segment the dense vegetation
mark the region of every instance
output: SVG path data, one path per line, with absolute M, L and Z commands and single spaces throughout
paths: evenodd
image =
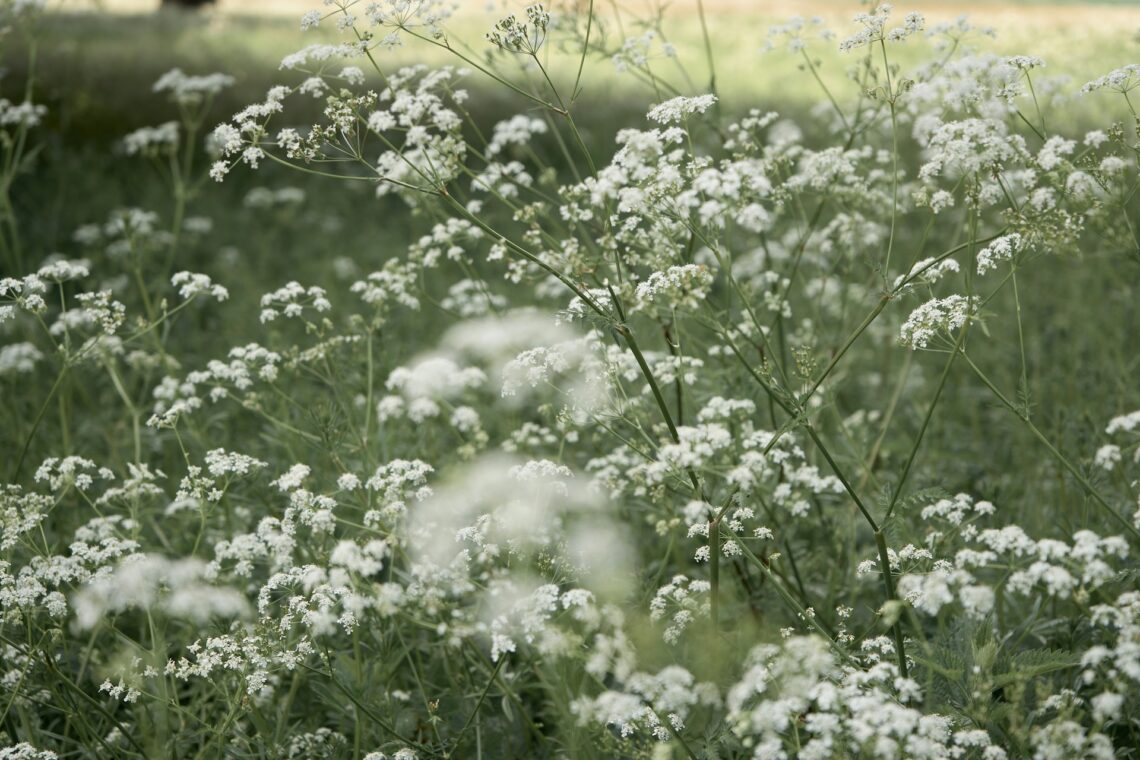
M 745 79 L 725 98 L 716 24 L 694 14 L 696 48 L 672 46 L 664 18 L 636 19 L 586 2 L 503 15 L 479 41 L 451 35 L 445 2 L 329 2 L 300 23 L 321 40 L 285 57 L 270 89 L 233 114 L 230 73 L 170 69 L 131 95 L 156 122 L 106 142 L 108 123 L 77 125 L 58 115 L 84 109 L 58 90 L 53 113 L 38 100 L 39 71 L 50 81 L 59 26 L 34 0 L 0 0 L 6 56 L 19 51 L 0 104 L 0 566 L 0 757 L 213 757 L 1072 758 L 1132 757 L 1140 741 L 1140 502 L 1140 401 L 1136 394 L 1140 168 L 1139 65 L 1111 59 L 1088 84 L 1064 77 L 1065 61 L 992 53 L 992 34 L 963 20 L 938 25 L 879 3 L 839 31 L 801 18 L 767 31 L 765 60 L 794 61 L 819 104 L 749 102 Z M 611 105 L 591 82 L 602 62 L 623 78 Z

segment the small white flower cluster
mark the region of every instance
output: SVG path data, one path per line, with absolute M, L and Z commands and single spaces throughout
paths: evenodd
M 999 262 L 1012 262 L 1017 254 L 1023 250 L 1023 242 L 1021 236 L 1015 232 L 998 238 L 977 253 L 976 259 L 977 273 L 983 275 L 996 268 Z
M 1025 140 L 1019 135 L 1011 134 L 1003 122 L 991 119 L 970 118 L 965 120 L 944 122 L 931 132 L 925 146 L 927 160 L 920 170 L 919 175 L 923 180 L 945 175 L 950 179 L 1000 170 L 1006 163 L 1026 154 Z
M 1114 580 L 1117 572 L 1110 563 L 1127 558 L 1128 543 L 1120 537 L 1103 538 L 1088 530 L 1075 532 L 1072 545 L 1052 539 L 1032 540 L 1017 526 L 979 530 L 973 522 L 994 512 L 993 504 L 985 501 L 976 502 L 966 494 L 959 494 L 952 499 L 942 499 L 922 509 L 923 520 L 943 520 L 967 547 L 957 551 L 952 561 L 936 560 L 931 552 L 907 547 L 891 565 L 900 570 L 904 552 L 910 568 L 899 580 L 899 594 L 916 608 L 930 615 L 937 615 L 944 607 L 957 601 L 969 617 L 980 619 L 993 612 L 998 581 L 985 582 L 981 574 L 992 568 L 1001 570 L 1001 583 L 1008 593 L 1029 596 L 1039 593 L 1052 598 L 1066 599 L 1076 595 L 1085 596 Z M 946 539 L 944 532 L 934 531 L 929 538 L 931 545 Z M 860 568 L 872 569 L 874 563 L 867 561 Z
M 171 377 L 165 377 L 153 391 L 155 402 L 152 415 L 147 424 L 152 427 L 173 427 L 182 415 L 191 413 L 203 406 L 198 386 L 210 385 L 207 396 L 213 403 L 229 398 L 233 393 L 249 402 L 256 402 L 256 382 L 273 383 L 279 376 L 282 356 L 255 343 L 230 349 L 227 361 L 211 360 L 205 369 L 188 373 L 183 380 Z
M 312 642 L 305 638 L 297 639 L 275 638 L 271 629 L 265 635 L 240 630 L 236 632 L 214 636 L 193 643 L 186 647 L 186 655 L 170 661 L 165 665 L 164 674 L 183 681 L 194 679 L 210 680 L 228 674 L 238 674 L 244 683 L 246 693 L 253 697 L 259 697 L 276 678 L 277 673 L 293 673 L 315 652 Z
M 55 752 L 48 750 L 39 750 L 32 745 L 26 742 L 21 742 L 16 744 L 0 748 L 0 760 L 58 760 L 58 756 Z M 22 3 L 17 2 L 17 7 Z M 37 4 L 34 1 L 32 5 Z
M 403 133 L 403 145 L 386 142 L 386 149 L 375 162 L 375 170 L 381 181 L 377 186 L 378 195 L 397 193 L 413 206 L 419 203 L 423 193 L 435 192 L 458 176 L 467 153 L 467 145 L 461 134 L 463 122 L 457 111 L 466 99 L 466 92 L 454 85 L 468 73 L 467 69 L 445 68 L 429 71 L 425 65 L 403 68 L 387 79 L 388 86 L 379 94 L 379 102 L 385 104 L 384 110 L 374 111 L 367 121 L 370 130 L 378 133 L 396 129 Z
M 215 96 L 235 82 L 234 77 L 221 73 L 215 73 L 207 75 L 187 75 L 178 67 L 165 73 L 154 83 L 152 90 L 157 93 L 168 92 L 174 101 L 183 106 L 198 105 L 208 98 Z
M 804 34 L 809 30 L 813 30 L 817 38 L 826 41 L 834 39 L 835 33 L 824 25 L 825 20 L 818 15 L 806 20 L 800 16 L 794 16 L 783 24 L 771 26 L 767 32 L 767 39 L 762 51 L 776 50 L 775 40 L 782 37 L 787 38 L 787 51 L 793 53 L 800 53 L 805 50 L 808 41 Z
M 552 20 L 550 13 L 539 3 L 525 7 L 526 22 L 520 21 L 513 13 L 497 21 L 492 30 L 486 34 L 487 41 L 501 50 L 533 56 L 537 54 L 546 38 L 547 32 Z
M 703 114 L 717 102 L 716 95 L 706 94 L 694 97 L 687 97 L 679 96 L 659 104 L 650 109 L 647 116 L 650 120 L 662 124 L 671 124 L 682 123 L 687 116 L 694 114 Z
M 896 292 L 908 282 L 912 283 L 920 282 L 926 285 L 932 285 L 948 274 L 960 272 L 959 262 L 952 258 L 945 258 L 940 261 L 932 257 L 920 260 L 914 263 L 907 274 L 898 276 L 892 284 Z
M 1129 64 L 1088 82 L 1081 89 L 1081 93 L 1085 94 L 1104 89 L 1108 89 L 1122 93 L 1126 93 L 1140 85 L 1140 64 Z
M 870 13 L 860 13 L 855 16 L 854 21 L 863 27 L 860 31 L 840 42 L 839 49 L 845 52 L 884 41 L 900 42 L 922 31 L 926 27 L 923 15 L 916 12 L 907 13 L 902 26 L 886 30 L 886 24 L 893 9 L 891 3 L 878 3 Z
M 653 306 L 667 310 L 677 308 L 696 309 L 705 299 L 713 280 L 713 274 L 703 265 L 688 264 L 681 266 L 674 266 L 662 272 L 654 272 L 636 287 L 636 296 L 639 307 L 647 310 Z
M 387 389 L 399 391 L 410 400 L 425 398 L 447 399 L 452 398 L 468 390 L 482 386 L 487 380 L 486 374 L 477 367 L 460 367 L 452 359 L 442 356 L 424 358 L 411 367 L 398 367 L 389 374 L 386 384 Z
M 270 89 L 263 102 L 249 105 L 233 116 L 231 121 L 219 124 L 210 136 L 213 153 L 221 157 L 211 166 L 210 177 L 221 182 L 236 163 L 241 162 L 256 170 L 266 155 L 259 142 L 266 136 L 267 123 L 273 115 L 281 112 L 284 108 L 283 101 L 291 92 L 289 87 L 277 86 Z M 299 156 L 305 154 L 300 145 L 300 138 L 291 130 L 283 130 L 277 141 L 283 144 L 289 152 Z
M 351 292 L 359 295 L 364 302 L 373 306 L 377 312 L 384 312 L 396 305 L 400 305 L 412 310 L 420 309 L 420 301 L 416 294 L 418 288 L 416 273 L 410 266 L 403 266 L 396 259 L 390 259 L 381 270 L 370 273 L 365 279 L 354 282 L 350 288 Z
M 950 337 L 965 324 L 971 308 L 970 301 L 966 296 L 952 295 L 941 299 L 932 299 L 914 310 L 901 327 L 898 341 L 903 345 L 915 350 L 926 349 L 932 340 L 938 337 Z
M 487 156 L 496 156 L 511 146 L 525 146 L 537 135 L 544 135 L 549 131 L 546 122 L 536 117 L 519 114 L 495 124 L 485 152 Z
M 324 288 L 315 285 L 306 288 L 296 281 L 292 281 L 272 292 L 264 294 L 260 300 L 261 311 L 260 320 L 263 324 L 281 317 L 303 319 L 304 308 L 309 308 L 318 313 L 326 312 L 332 308 Z
M 17 308 L 32 314 L 40 314 L 48 308 L 43 295 L 47 290 L 47 285 L 39 275 L 28 275 L 20 279 L 12 278 L 0 278 L 0 299 L 10 300 L 10 304 L 0 305 L 0 324 L 12 319 L 15 315 Z
M 793 636 L 779 645 L 761 645 L 749 653 L 744 676 L 728 690 L 726 700 L 733 732 L 754 746 L 756 758 L 834 757 L 855 746 L 873 747 L 875 758 L 941 759 L 972 756 L 992 760 L 1004 760 L 1008 755 L 984 729 L 956 728 L 950 716 L 922 712 L 915 705 L 921 701 L 921 689 L 916 681 L 900 677 L 896 665 L 879 659 L 874 649 L 892 651 L 890 641 L 872 640 L 864 642 L 868 662 L 865 668 L 843 664 L 822 638 Z
M 622 685 L 626 691 L 609 690 L 590 698 L 577 699 L 572 705 L 572 709 L 582 724 L 594 722 L 614 728 L 624 740 L 646 730 L 656 741 L 667 742 L 685 728 L 685 721 L 690 712 L 700 706 L 719 706 L 721 701 L 717 687 L 711 683 L 698 683 L 692 674 L 682 667 L 673 664 L 654 674 L 637 672 L 625 679 Z
M 135 554 L 126 558 L 110 573 L 100 575 L 79 589 L 72 602 L 77 626 L 88 631 L 110 615 L 120 614 L 131 609 L 141 609 L 164 614 L 174 618 L 187 618 L 201 625 L 213 618 L 238 618 L 248 613 L 249 605 L 244 594 L 237 590 L 203 583 L 207 563 L 192 559 L 171 560 L 157 555 Z
M 0 98 L 0 127 L 11 127 L 30 128 L 38 126 L 47 113 L 47 107 L 42 105 L 25 101 L 19 104 L 15 104 L 5 98 Z
M 549 347 L 537 347 L 523 351 L 503 367 L 502 375 L 503 379 L 501 393 L 503 397 L 517 397 L 521 391 L 551 385 L 558 376 L 569 371 L 572 366 L 573 353 L 567 353 L 565 343 Z M 572 342 L 569 346 L 572 350 L 575 346 Z
M 177 149 L 180 137 L 180 124 L 175 121 L 170 121 L 154 127 L 142 127 L 130 133 L 123 138 L 123 151 L 127 156 L 142 155 L 153 157 L 169 154 Z
M 698 618 L 707 617 L 710 607 L 708 595 L 710 584 L 704 580 L 693 579 L 683 575 L 676 575 L 668 583 L 657 590 L 649 606 L 651 620 L 657 621 L 669 614 L 669 624 L 663 632 L 663 640 L 669 644 L 677 644 L 688 626 Z
M 0 377 L 18 374 L 28 374 L 34 371 L 37 364 L 45 357 L 35 344 L 28 342 L 17 342 L 0 347 Z
M 92 519 L 76 529 L 66 555 L 54 554 L 14 567 L 7 561 L 0 562 L 0 619 L 8 623 L 43 610 L 56 620 L 65 617 L 69 609 L 67 598 L 61 589 L 77 588 L 90 581 L 106 576 L 120 558 L 133 556 L 140 546 L 136 540 L 119 537 L 138 529 L 138 523 L 119 516 Z M 3 515 L 5 529 L 15 532 L 4 537 L 5 551 L 9 551 L 33 532 L 40 532 L 41 515 L 45 515 L 50 507 L 45 498 L 31 493 L 18 493 L 8 488 L 3 497 L 5 504 Z M 81 491 L 89 487 L 76 484 Z
M 179 295 L 184 299 L 189 300 L 199 296 L 210 296 L 220 302 L 228 299 L 229 293 L 225 287 L 214 283 L 208 275 L 182 271 L 172 275 L 171 284 L 179 289 Z

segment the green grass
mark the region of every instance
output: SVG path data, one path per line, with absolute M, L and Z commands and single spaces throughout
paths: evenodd
M 38 64 L 39 98 L 53 107 L 51 118 L 67 140 L 95 140 L 105 146 L 132 129 L 168 119 L 162 100 L 144 96 L 158 76 L 175 65 L 193 74 L 219 70 L 236 74 L 238 84 L 221 99 L 216 113 L 223 116 L 259 99 L 269 87 L 280 81 L 294 81 L 297 75 L 277 71 L 277 64 L 287 54 L 309 43 L 339 39 L 330 29 L 301 34 L 293 18 L 165 12 L 145 15 L 58 14 L 43 20 Z M 775 15 L 725 12 L 711 15 L 710 32 L 717 42 L 715 59 L 719 88 L 728 110 L 767 109 L 799 111 L 816 102 L 819 91 L 802 75 L 800 59 L 780 53 L 762 53 L 767 27 L 787 20 Z M 1028 22 L 1022 26 L 1005 14 L 996 20 L 998 39 L 983 44 L 998 53 L 1019 54 L 1029 50 L 1050 62 L 1045 75 L 1070 77 L 1075 86 L 1140 56 L 1140 11 L 1129 25 L 1098 21 L 1095 8 L 1083 22 L 1043 20 L 1027 9 Z M 657 96 L 628 77 L 616 74 L 610 61 L 592 55 L 587 61 L 579 118 L 606 131 L 610 123 L 623 123 Z M 657 62 L 657 73 L 683 90 L 703 91 L 709 82 L 699 25 L 691 14 L 666 15 L 662 31 L 691 71 L 686 80 L 667 58 Z M 0 81 L 0 95 L 11 98 L 22 93 L 27 58 L 20 39 L 9 39 L 0 54 L 5 76 Z M 809 48 L 828 86 L 840 92 L 847 91 L 845 71 L 854 59 L 837 51 L 834 44 L 818 43 Z M 491 24 L 490 16 L 465 14 L 449 32 L 456 45 L 478 59 L 487 49 L 481 35 Z M 473 99 L 475 108 L 490 117 L 519 106 L 477 74 L 469 81 L 481 97 Z M 382 62 L 389 69 L 414 62 L 455 63 L 446 52 L 412 44 L 387 54 Z M 571 81 L 579 50 L 550 52 L 550 69 Z M 1103 120 L 1102 102 L 1095 101 L 1080 109 L 1069 109 L 1075 121 L 1073 129 Z M 842 38 L 851 29 L 849 5 L 835 3 L 836 10 L 826 19 Z M 923 44 L 911 43 L 897 57 L 904 69 L 925 56 Z M 617 40 L 615 27 L 594 29 L 595 39 Z M 955 17 L 941 2 L 930 23 Z M 994 23 L 984 12 L 975 14 L 976 24 Z M 624 31 L 639 31 L 631 21 Z

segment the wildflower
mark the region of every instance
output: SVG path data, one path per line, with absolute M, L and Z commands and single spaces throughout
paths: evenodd
M 702 114 L 715 104 L 717 100 L 716 95 L 706 94 L 694 97 L 686 97 L 680 96 L 669 100 L 655 106 L 648 112 L 648 118 L 652 121 L 662 124 L 680 123 L 687 116 L 693 114 Z
M 1086 94 L 1103 89 L 1110 89 L 1122 93 L 1126 93 L 1140 84 L 1140 64 L 1129 64 L 1088 82 L 1081 87 L 1080 92 Z
M 940 261 L 934 258 L 928 258 L 915 262 L 907 274 L 898 276 L 893 284 L 896 291 L 903 283 L 909 279 L 920 281 L 926 284 L 933 284 L 949 273 L 957 273 L 960 268 L 957 261 L 951 258 L 945 258 Z
M 207 585 L 202 582 L 206 564 L 194 559 L 172 561 L 155 555 L 133 555 L 123 560 L 112 573 L 93 580 L 79 590 L 73 601 L 77 625 L 84 630 L 92 628 L 108 614 L 115 614 L 133 608 L 161 611 L 168 615 L 203 622 L 213 617 L 240 617 L 248 612 L 248 603 L 243 595 L 235 590 Z
M 1017 232 L 997 238 L 979 252 L 976 257 L 978 274 L 983 275 L 995 268 L 999 262 L 1012 261 L 1015 255 L 1023 249 L 1022 237 Z
M 525 12 L 527 20 L 521 23 L 513 13 L 497 22 L 491 32 L 487 33 L 486 38 L 491 44 L 505 51 L 530 55 L 536 55 L 544 41 L 552 18 L 540 3 L 526 6 Z
M 674 266 L 663 272 L 654 272 L 644 281 L 637 286 L 636 297 L 641 304 L 660 304 L 669 308 L 683 307 L 688 308 L 696 308 L 705 298 L 713 279 L 712 273 L 703 265 L 691 265 Z
M 902 326 L 899 339 L 900 343 L 915 350 L 927 348 L 930 341 L 937 336 L 952 333 L 964 325 L 968 316 L 970 304 L 965 296 L 953 295 L 943 299 L 932 299 L 913 311 Z
M 46 106 L 25 101 L 19 104 L 15 104 L 4 98 L 0 98 L 0 127 L 20 126 L 29 128 L 38 126 L 47 112 Z
M 200 103 L 206 98 L 214 96 L 233 84 L 234 78 L 228 75 L 220 73 L 198 76 L 192 76 L 184 74 L 178 67 L 163 74 L 154 84 L 152 88 L 154 92 L 169 92 L 174 100 L 181 105 L 196 105 Z
M 486 380 L 486 373 L 475 367 L 462 368 L 449 358 L 440 356 L 423 359 L 412 367 L 399 367 L 390 374 L 386 383 L 387 389 L 401 391 L 407 399 L 434 398 L 451 398 L 468 389 L 481 386 Z
M 261 310 L 260 319 L 262 323 L 273 321 L 280 315 L 289 318 L 301 318 L 305 307 L 319 313 L 332 309 L 324 288 L 313 286 L 306 288 L 293 280 L 275 291 L 263 295 L 260 300 Z
M 0 377 L 7 375 L 32 373 L 38 362 L 43 359 L 43 353 L 33 344 L 29 342 L 20 342 L 6 345 L 0 348 Z
M 170 121 L 154 127 L 144 127 L 134 131 L 125 136 L 123 140 L 123 150 L 128 155 L 135 155 L 142 154 L 151 156 L 169 153 L 176 149 L 180 134 L 178 122 Z
M 225 301 L 229 296 L 228 290 L 224 287 L 213 283 L 210 277 L 206 275 L 184 271 L 175 274 L 171 279 L 172 285 L 179 288 L 179 295 L 184 299 L 189 300 L 201 295 L 212 297 L 219 301 Z
M 547 133 L 548 129 L 546 122 L 538 118 L 520 114 L 495 124 L 492 133 L 492 137 L 486 149 L 487 156 L 494 156 L 500 154 L 506 147 L 514 145 L 520 146 L 526 144 L 536 135 L 543 135 Z
M 1111 444 L 1106 444 L 1098 449 L 1095 454 L 1094 459 L 1096 466 L 1108 471 L 1112 471 L 1122 460 L 1122 455 L 1121 450 L 1118 446 Z
M 304 13 L 301 18 L 300 27 L 303 32 L 317 27 L 321 20 L 321 12 L 316 10 L 311 10 Z

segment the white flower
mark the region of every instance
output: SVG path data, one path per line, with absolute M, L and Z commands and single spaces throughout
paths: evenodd
M 662 272 L 655 272 L 637 286 L 636 296 L 640 305 L 659 304 L 667 309 L 682 306 L 688 308 L 697 308 L 705 298 L 713 280 L 713 274 L 703 265 L 688 264 L 681 266 L 674 266 Z
M 679 96 L 657 105 L 650 109 L 647 115 L 650 120 L 662 124 L 680 123 L 687 116 L 695 113 L 702 114 L 715 104 L 717 100 L 716 95 L 706 94 L 694 97 Z
M 43 359 L 43 354 L 34 344 L 27 342 L 8 344 L 0 348 L 0 377 L 13 374 L 26 374 L 32 372 L 39 361 Z
M 1096 466 L 1108 471 L 1112 471 L 1122 460 L 1122 453 L 1120 447 L 1112 444 L 1107 444 L 1100 447 L 1095 453 L 1094 462 Z
M 961 328 L 967 319 L 969 308 L 969 299 L 960 295 L 953 295 L 942 299 L 933 299 L 914 310 L 900 329 L 899 342 L 913 349 L 925 349 L 933 338 L 939 335 L 946 335 Z
M 213 283 L 210 277 L 204 274 L 182 271 L 174 274 L 171 280 L 172 285 L 179 288 L 179 295 L 183 298 L 188 300 L 200 295 L 208 296 L 220 301 L 225 301 L 229 296 L 228 290 L 224 287 Z
M 1111 692 L 1104 692 L 1092 698 L 1090 702 L 1093 709 L 1093 718 L 1099 722 L 1103 722 L 1107 720 L 1119 718 L 1125 700 L 1123 695 Z
M 1102 89 L 1109 89 L 1123 93 L 1127 92 L 1140 85 L 1140 64 L 1129 64 L 1089 82 L 1082 86 L 1081 93 L 1085 94 Z
M 235 81 L 233 77 L 222 73 L 217 73 L 200 76 L 192 76 L 184 74 L 179 68 L 175 68 L 162 75 L 154 84 L 152 88 L 154 92 L 169 92 L 174 100 L 181 104 L 188 105 L 200 103 L 203 99 L 216 95 Z
M 295 464 L 291 468 L 272 483 L 276 487 L 283 492 L 288 492 L 299 488 L 301 484 L 311 473 L 311 468 L 303 464 Z
M 977 274 L 983 275 L 995 268 L 999 262 L 1010 261 L 1022 248 L 1022 237 L 1015 232 L 996 239 L 978 253 L 976 257 L 977 267 Z
M 304 31 L 315 28 L 320 24 L 322 13 L 317 10 L 311 10 L 304 13 L 301 18 L 300 25 L 301 30 Z

